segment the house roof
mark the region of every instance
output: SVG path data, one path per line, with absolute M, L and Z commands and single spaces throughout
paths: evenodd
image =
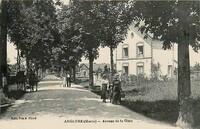
M 130 31 L 136 32 L 135 33 L 142 38 L 143 38 L 150 46 L 152 42 L 153 43 L 152 46 L 153 44 L 153 49 L 163 49 L 163 41 L 162 41 L 158 39 L 153 39 L 153 38 L 152 34 L 147 34 L 148 38 L 146 39 L 144 39 L 145 34 L 143 34 L 138 30 L 139 29 L 133 26 L 135 25 L 132 25 L 129 27 Z
M 81 64 L 80 64 L 79 68 L 83 67 L 84 66 L 88 69 L 89 69 L 89 65 L 84 63 L 83 63 Z
M 99 64 L 94 63 L 93 66 L 93 71 L 95 71 L 96 73 L 96 71 L 101 69 L 103 71 L 106 64 L 108 68 L 110 68 L 110 64 L 106 63 L 97 63 Z M 89 64 L 87 63 L 83 63 L 79 65 L 79 69 L 80 68 L 84 66 L 89 69 Z

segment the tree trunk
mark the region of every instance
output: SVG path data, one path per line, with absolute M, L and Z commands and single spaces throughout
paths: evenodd
M 111 76 L 109 81 L 112 82 L 113 82 L 113 77 L 114 71 L 114 67 L 113 54 L 113 48 L 114 47 L 110 46 L 110 55 L 111 67 L 111 71 L 108 71 L 112 73 L 110 74 Z
M 3 47 L 2 43 L 3 45 L 2 34 L 2 13 L 0 13 L 0 57 L 4 56 L 3 55 L 3 48 L 2 50 Z M 2 91 L 1 93 L 2 89 L 2 68 L 1 70 L 2 62 L 2 58 L 0 58 L 0 104 L 1 102 L 2 96 L 1 98 L 2 95 Z
M 0 90 L 2 90 L 3 86 L 2 85 L 2 71 L 0 67 Z M 0 40 L 0 51 L 1 49 L 2 48 L 2 44 Z M 1 67 L 2 60 L 1 62 L 2 58 L 0 58 L 0 65 Z M 1 51 L 0 52 L 0 57 L 2 57 L 2 55 Z M 1 97 L 1 93 L 0 91 L 0 95 Z M 1 99 L 0 97 L 0 101 L 1 103 Z M 0 38 L 1 38 L 1 37 L 0 36 Z
M 7 19 L 6 21 L 7 13 L 7 1 L 3 0 L 2 0 L 1 11 L 2 12 L 1 17 L 2 18 L 1 21 L 1 37 L 2 35 L 1 39 L 2 43 L 1 41 L 2 45 L 1 52 L 2 52 L 1 59 L 2 57 L 1 67 L 2 71 L 7 78 Z
M 191 128 L 193 124 L 193 117 L 192 112 L 193 110 L 192 105 L 191 92 L 190 75 L 190 68 L 189 51 L 189 43 L 186 41 L 184 41 L 178 44 L 178 96 L 179 110 L 179 114 L 178 119 L 176 124 L 181 127 L 185 129 L 186 128 Z
M 91 89 L 93 86 L 93 64 L 94 58 L 92 54 L 92 51 L 89 51 L 89 88 Z
M 26 67 L 27 67 L 26 71 L 26 75 L 29 75 L 30 65 L 30 61 L 28 56 L 26 56 Z
M 20 71 L 21 67 L 20 69 L 21 65 L 21 61 L 19 47 L 19 43 L 17 43 L 17 63 L 18 67 L 17 71 Z
M 1 22 L 0 25 L 0 106 L 2 101 L 3 100 L 7 99 L 4 94 L 3 92 L 2 79 L 2 74 L 3 72 L 6 77 L 7 77 L 7 25 L 6 21 L 7 9 L 7 2 L 3 0 L 1 2 L 1 7 L 0 22 Z M 1 114 L 1 110 L 0 108 L 0 112 Z
M 4 56 L 3 55 L 3 46 L 2 43 L 3 45 L 2 34 L 2 13 L 0 13 L 0 57 Z M 1 70 L 2 62 L 2 58 L 0 58 L 0 102 L 1 104 L 2 95 L 3 91 L 2 93 L 2 68 Z M 1 5 L 1 7 L 2 7 L 2 6 Z
M 73 79 L 75 82 L 76 78 L 76 65 L 74 65 L 73 68 Z
M 39 76 L 39 69 L 37 64 L 35 65 L 36 75 Z

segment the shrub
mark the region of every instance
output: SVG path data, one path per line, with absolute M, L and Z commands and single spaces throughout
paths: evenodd
M 139 86 L 143 84 L 145 84 L 151 81 L 144 75 L 146 74 L 132 75 L 132 74 L 128 76 L 124 75 L 122 75 L 122 79 L 121 82 L 122 80 L 122 85 L 127 86 Z

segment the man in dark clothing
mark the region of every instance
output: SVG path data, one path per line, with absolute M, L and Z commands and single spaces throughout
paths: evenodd
M 71 87 L 70 78 L 70 74 L 69 70 L 66 74 L 67 87 Z
M 35 73 L 31 70 L 30 69 L 29 78 L 30 91 L 34 91 L 35 79 Z

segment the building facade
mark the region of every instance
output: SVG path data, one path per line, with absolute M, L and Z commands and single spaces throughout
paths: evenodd
M 126 75 L 135 74 L 133 75 L 143 74 L 148 77 L 151 77 L 152 73 L 156 70 L 154 69 L 155 65 L 158 69 L 159 67 L 158 73 L 160 76 L 164 75 L 170 78 L 175 76 L 174 75 L 174 70 L 177 65 L 175 62 L 174 57 L 174 49 L 173 45 L 172 48 L 166 50 L 162 49 L 162 42 L 157 39 L 153 39 L 149 34 L 147 39 L 144 39 L 144 35 L 139 32 L 138 29 L 131 25 L 129 29 L 127 37 L 123 42 L 119 44 L 116 50 L 116 67 L 118 72 L 122 74 L 128 74 Z

